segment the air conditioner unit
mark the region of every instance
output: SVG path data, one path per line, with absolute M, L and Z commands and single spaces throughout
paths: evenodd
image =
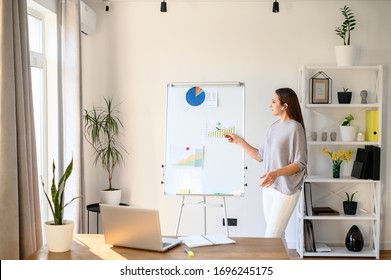
M 88 6 L 82 1 L 80 3 L 80 7 L 81 27 L 81 32 L 87 35 L 88 35 L 95 31 L 96 27 L 96 13 Z

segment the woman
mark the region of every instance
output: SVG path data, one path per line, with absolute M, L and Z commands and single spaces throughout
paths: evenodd
M 234 134 L 226 134 L 225 136 L 229 142 L 240 145 L 247 154 L 256 160 L 264 163 L 265 172 L 260 178 L 262 179 L 260 186 L 264 188 L 263 197 L 263 205 L 266 222 L 266 228 L 265 237 L 280 237 L 284 239 L 284 232 L 293 211 L 299 198 L 301 188 L 304 178 L 307 173 L 307 146 L 305 132 L 305 128 L 300 106 L 296 93 L 291 88 L 280 88 L 275 91 L 272 96 L 272 100 L 269 106 L 273 116 L 279 117 L 279 120 L 273 123 L 270 127 L 267 134 L 266 142 L 258 149 L 250 145 L 242 138 Z

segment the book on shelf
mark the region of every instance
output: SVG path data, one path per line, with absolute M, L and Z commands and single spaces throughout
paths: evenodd
M 313 215 L 312 210 L 312 198 L 311 187 L 311 183 L 307 182 L 305 182 L 304 185 L 304 193 L 305 211 L 305 215 L 311 216 Z
M 305 219 L 304 222 L 304 247 L 307 252 L 316 252 L 316 246 L 314 234 L 313 225 L 312 221 L 310 220 Z
M 339 215 L 339 212 L 329 207 L 312 207 L 313 216 L 314 215 Z
M 316 243 L 316 252 L 330 252 L 331 250 L 331 248 L 324 243 Z

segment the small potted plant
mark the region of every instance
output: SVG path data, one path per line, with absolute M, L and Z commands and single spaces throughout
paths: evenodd
M 105 107 L 94 107 L 90 110 L 84 110 L 84 137 L 94 150 L 95 159 L 93 164 L 97 165 L 99 162 L 106 172 L 107 172 L 108 184 L 101 192 L 101 203 L 114 204 L 120 204 L 121 198 L 121 189 L 112 185 L 112 180 L 114 171 L 118 164 L 122 163 L 123 159 L 122 152 L 126 152 L 125 148 L 118 140 L 120 129 L 124 127 L 119 116 L 119 112 L 113 104 L 112 98 L 108 99 L 104 98 L 105 103 Z
M 340 130 L 342 141 L 354 141 L 354 140 L 356 136 L 356 127 L 351 125 L 351 121 L 355 120 L 354 119 L 353 115 L 349 114 L 349 115 L 345 117 L 341 124 L 340 129 Z
M 343 45 L 337 46 L 335 47 L 335 51 L 337 63 L 338 66 L 351 66 L 355 64 L 357 53 L 357 48 L 351 44 L 351 31 L 355 30 L 356 22 L 354 15 L 349 7 L 345 5 L 343 8 L 339 8 L 344 19 L 341 26 L 335 28 L 334 30 L 339 37 L 343 39 Z
M 352 92 L 347 90 L 350 90 L 347 88 L 343 88 L 343 91 L 337 92 L 338 96 L 338 102 L 341 104 L 350 104 L 352 96 Z
M 42 187 L 46 198 L 53 216 L 53 220 L 45 222 L 44 227 L 48 249 L 50 252 L 64 252 L 70 250 L 73 236 L 74 222 L 70 220 L 64 220 L 63 217 L 65 207 L 75 200 L 81 197 L 79 196 L 75 197 L 65 204 L 64 199 L 64 195 L 66 183 L 72 172 L 73 168 L 73 159 L 72 159 L 59 181 L 56 185 L 55 172 L 55 165 L 53 160 L 52 168 L 53 176 L 50 190 L 51 198 L 46 191 L 42 180 Z
M 357 210 L 357 205 L 358 205 L 357 201 L 353 201 L 354 197 L 354 196 L 357 192 L 357 191 L 351 194 L 350 194 L 347 192 L 345 192 L 346 196 L 346 200 L 344 202 L 343 200 L 343 205 L 344 213 L 347 215 L 355 215 Z

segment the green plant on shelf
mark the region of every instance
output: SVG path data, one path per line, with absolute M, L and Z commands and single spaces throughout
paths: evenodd
M 344 17 L 344 21 L 342 23 L 340 27 L 335 28 L 334 32 L 335 31 L 337 35 L 343 39 L 344 45 L 350 45 L 351 31 L 355 29 L 356 21 L 352 12 L 349 7 L 345 5 L 343 8 L 340 8 L 342 16 Z
M 350 113 L 348 116 L 346 116 L 341 124 L 341 126 L 350 126 L 350 122 L 355 119 L 354 118 Z
M 347 192 L 345 192 L 346 196 L 346 201 L 349 202 L 353 202 L 354 196 L 357 192 L 358 191 L 355 192 L 351 194 L 350 194 Z

